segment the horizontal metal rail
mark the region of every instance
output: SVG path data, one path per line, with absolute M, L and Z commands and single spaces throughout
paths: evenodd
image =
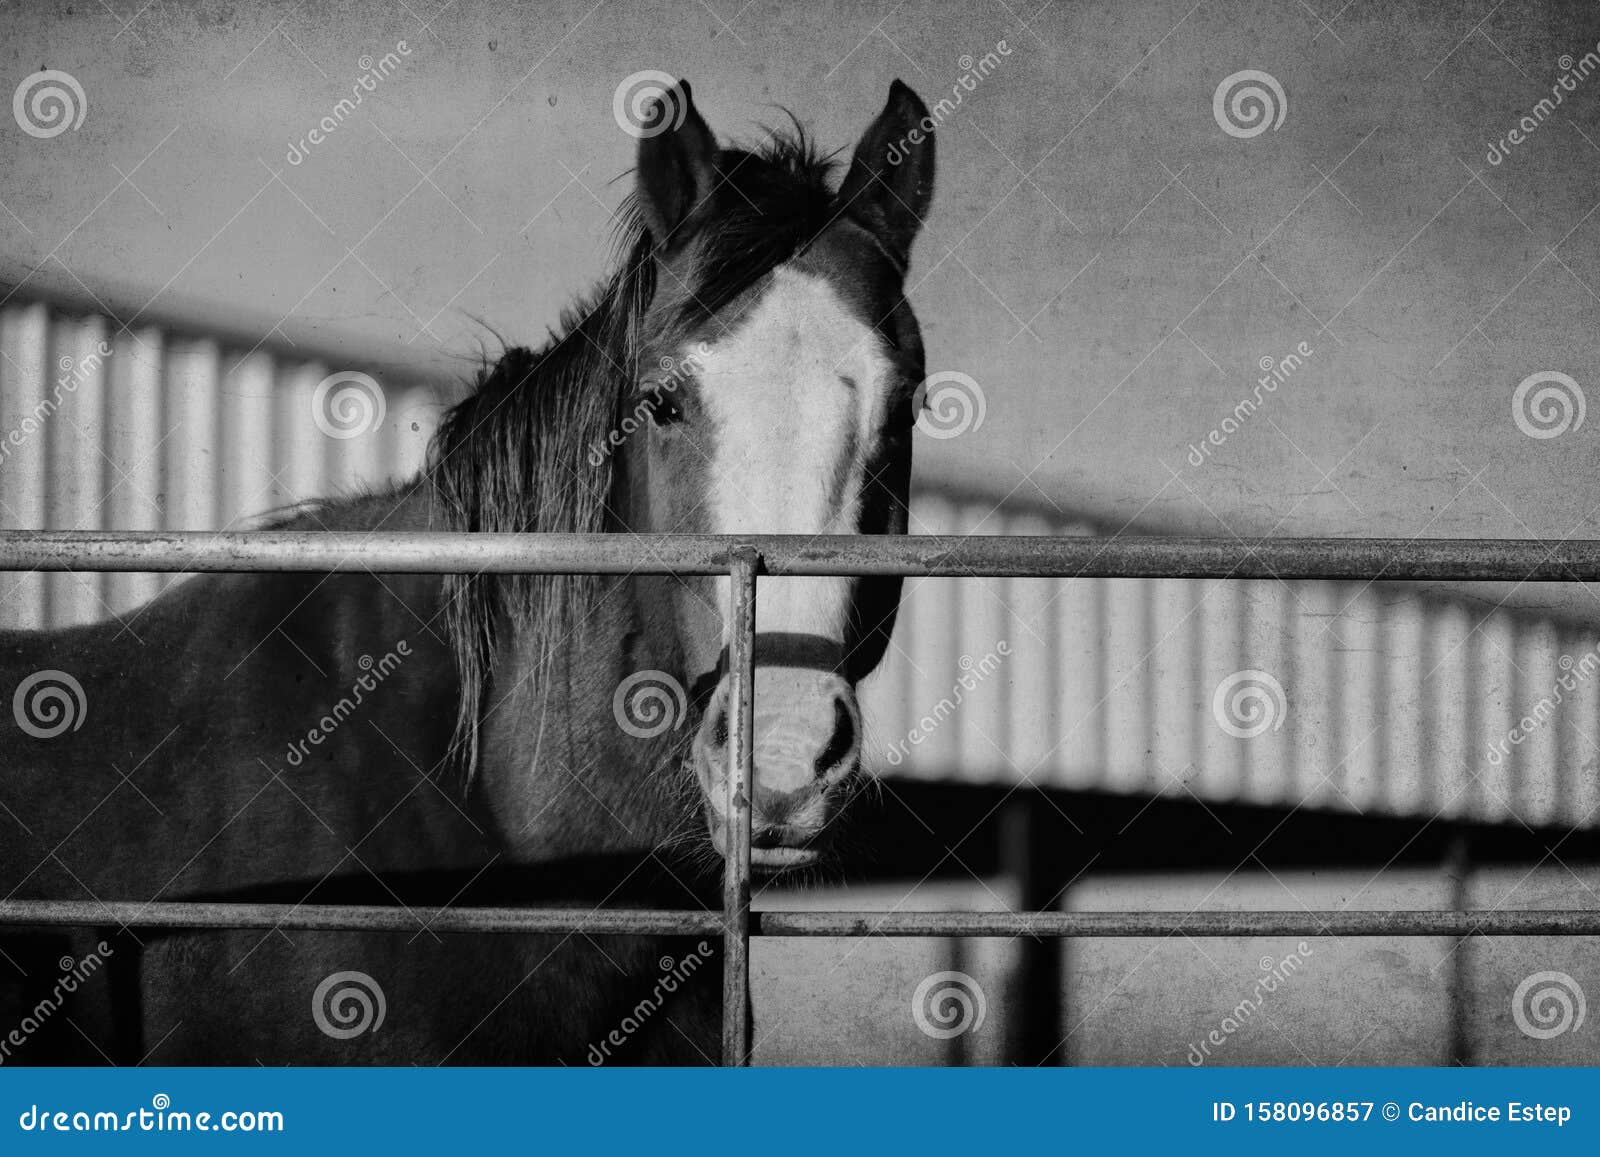
M 1413 936 L 1600 936 L 1600 910 L 1201 911 L 991 912 L 751 911 L 749 935 L 771 937 L 950 937 L 1143 938 L 1182 936 L 1206 938 L 1329 935 L 1340 937 Z M 423 907 L 197 902 L 12 901 L 0 902 L 0 926 L 116 926 L 183 929 L 249 929 L 461 933 L 583 933 L 593 935 L 723 935 L 726 926 L 721 911 L 627 909 Z
M 1036 938 L 1315 936 L 1501 936 L 1600 935 L 1600 910 L 1462 910 L 1332 911 L 1278 910 L 1271 911 L 919 912 L 766 911 L 755 914 L 753 932 L 765 936 L 802 937 L 945 937 L 1028 936 Z
M 178 929 L 250 929 L 462 933 L 584 933 L 596 935 L 722 935 L 725 921 L 720 911 L 621 909 L 311 905 L 235 902 L 177 902 L 12 900 L 0 902 L 0 925 L 144 927 Z
M 1047 536 L 766 536 L 275 531 L 243 533 L 175 532 L 0 532 L 0 570 L 453 573 L 624 573 L 720 575 L 729 573 L 738 555 L 756 552 L 764 575 L 906 575 L 1000 577 L 1252 578 L 1374 580 L 1600 581 L 1600 540 L 1232 538 Z

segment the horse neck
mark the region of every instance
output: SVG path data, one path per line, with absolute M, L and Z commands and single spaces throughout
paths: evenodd
M 662 671 L 684 680 L 671 611 L 672 601 L 655 581 L 632 576 L 603 577 L 550 638 L 517 635 L 503 619 L 497 637 L 494 684 L 487 695 L 478 775 L 514 854 L 530 858 L 615 852 L 634 853 L 667 846 L 691 860 L 710 853 L 697 785 L 685 763 L 690 724 L 681 717 L 660 735 L 641 737 L 621 727 L 614 699 L 623 680 L 641 671 Z M 634 509 L 643 499 L 628 478 L 642 466 L 640 439 L 629 439 L 612 462 L 609 529 L 643 529 L 646 524 Z M 585 460 L 586 446 L 574 447 L 572 469 L 594 469 Z
M 670 729 L 660 737 L 640 738 L 621 729 L 612 702 L 620 682 L 632 672 L 666 664 L 667 659 L 650 653 L 641 629 L 636 584 L 624 577 L 606 580 L 589 611 L 565 638 L 547 639 L 503 634 L 497 645 L 493 683 L 485 697 L 477 785 L 512 857 L 524 861 L 610 853 L 638 853 L 681 843 L 692 845 L 705 828 L 696 811 L 696 790 L 682 760 L 683 731 Z
M 390 491 L 368 494 L 342 500 L 308 503 L 283 520 L 272 525 L 273 530 L 344 531 L 416 531 L 441 528 L 431 497 L 420 478 L 414 478 Z

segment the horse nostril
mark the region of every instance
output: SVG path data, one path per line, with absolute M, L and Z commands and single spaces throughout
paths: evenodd
M 843 699 L 835 699 L 834 732 L 828 744 L 815 760 L 815 771 L 820 777 L 843 760 L 854 750 L 856 743 L 856 733 L 854 717 Z
M 717 708 L 717 715 L 714 730 L 714 741 L 717 747 L 726 748 L 729 743 L 728 713 L 723 705 L 719 704 Z

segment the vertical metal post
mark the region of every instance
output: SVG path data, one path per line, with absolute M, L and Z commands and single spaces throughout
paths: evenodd
M 729 709 L 729 766 L 723 907 L 725 924 L 722 1057 L 724 1066 L 741 1066 L 749 1064 L 750 1034 L 749 960 L 750 941 L 751 809 L 753 786 L 754 717 L 753 712 L 756 579 L 760 558 L 754 550 L 735 552 L 730 570 L 729 671 L 731 682 Z
M 1471 1005 L 1473 937 L 1456 937 L 1448 969 L 1447 1064 L 1468 1065 L 1472 1063 L 1473 1044 L 1470 1019 Z M 1470 908 L 1472 863 L 1469 837 L 1464 829 L 1458 829 L 1451 836 L 1447 845 L 1444 868 L 1450 891 L 1449 902 L 1452 909 L 1462 912 Z
M 1060 1064 L 1065 1051 L 1065 1022 L 1062 1002 L 1065 942 L 1055 937 L 1019 937 L 1014 943 L 1018 955 L 1014 985 L 1019 997 L 1010 1009 L 1006 1029 L 1007 1062 L 1035 1066 Z M 1008 801 L 998 829 L 1000 867 L 1015 880 L 1018 910 L 1028 912 L 1049 910 L 1066 888 L 1068 834 L 1054 829 L 1064 825 L 1050 823 L 1040 789 L 1022 790 Z

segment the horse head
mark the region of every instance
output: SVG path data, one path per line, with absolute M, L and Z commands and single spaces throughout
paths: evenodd
M 909 251 L 930 204 L 935 152 L 926 108 L 910 89 L 896 80 L 885 108 L 861 138 L 842 182 L 835 189 L 801 133 L 755 152 L 719 147 L 683 82 L 659 96 L 641 126 L 634 207 L 647 240 L 649 299 L 638 319 L 638 374 L 623 410 L 646 415 L 623 451 L 619 480 L 629 530 L 726 534 L 898 534 L 906 532 L 916 390 L 925 373 L 919 326 L 905 298 Z M 878 665 L 887 646 L 900 594 L 899 578 L 779 577 L 761 580 L 756 610 L 753 863 L 774 871 L 814 862 L 860 762 L 862 731 L 855 685 Z M 687 763 L 700 790 L 713 844 L 725 854 L 729 765 L 728 578 L 642 580 L 648 605 L 673 609 L 653 625 L 696 693 Z

